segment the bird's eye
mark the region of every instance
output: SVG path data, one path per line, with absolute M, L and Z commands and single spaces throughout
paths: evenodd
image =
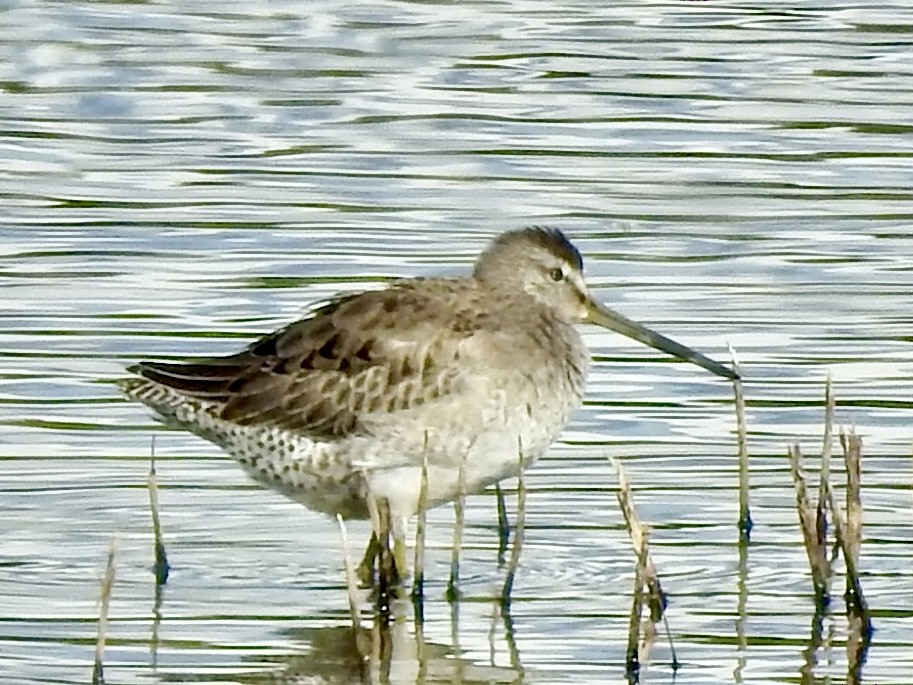
M 564 272 L 559 268 L 554 268 L 549 271 L 549 275 L 552 280 L 556 282 L 561 282 L 564 278 Z

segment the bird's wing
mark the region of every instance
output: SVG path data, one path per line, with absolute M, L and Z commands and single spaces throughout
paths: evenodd
M 459 375 L 462 344 L 486 324 L 472 307 L 451 307 L 454 297 L 446 297 L 447 281 L 423 281 L 427 286 L 415 289 L 413 282 L 339 299 L 313 312 L 310 316 L 261 339 L 242 352 L 232 356 L 186 364 L 144 362 L 130 370 L 187 396 L 213 404 L 223 419 L 243 425 L 269 424 L 317 439 L 338 439 L 364 429 L 363 418 L 406 410 L 451 392 Z

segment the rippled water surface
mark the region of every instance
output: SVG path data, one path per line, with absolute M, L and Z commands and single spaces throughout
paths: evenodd
M 705 3 L 671 2 L 220 2 L 12 2 L 0 10 L 0 678 L 10 683 L 85 683 L 92 669 L 99 579 L 110 540 L 119 541 L 105 672 L 109 682 L 358 682 L 335 524 L 247 481 L 238 468 L 207 442 L 157 425 L 143 408 L 122 400 L 112 383 L 136 359 L 223 354 L 300 315 L 311 302 L 395 277 L 462 272 L 496 232 L 529 224 L 560 225 L 582 248 L 593 290 L 609 305 L 721 360 L 736 346 L 746 375 L 754 532 L 744 559 L 737 544 L 737 468 L 731 388 L 719 379 L 602 331 L 584 331 L 595 358 L 586 404 L 549 455 L 529 473 L 528 536 L 509 625 L 497 617 L 493 600 L 499 589 L 493 495 L 470 497 L 458 612 L 443 601 L 453 512 L 446 507 L 431 514 L 425 675 L 417 674 L 412 622 L 396 624 L 394 682 L 622 682 L 634 557 L 616 504 L 611 455 L 625 463 L 670 601 L 669 623 L 680 664 L 675 683 L 781 683 L 846 677 L 846 624 L 839 597 L 824 629 L 832 647 L 808 659 L 813 602 L 786 457 L 787 444 L 798 439 L 809 456 L 820 451 L 824 377 L 834 376 L 840 425 L 854 426 L 864 439 L 862 579 L 876 630 L 863 682 L 898 685 L 913 682 L 913 400 L 913 11 L 908 2 Z M 173 571 L 156 613 L 146 473 L 155 434 L 162 515 Z M 664 639 L 653 648 L 648 681 L 672 682 L 672 656 Z M 349 533 L 360 546 L 367 528 L 355 524 Z

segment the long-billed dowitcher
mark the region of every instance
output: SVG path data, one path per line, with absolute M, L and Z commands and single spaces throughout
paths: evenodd
M 221 446 L 256 480 L 320 512 L 350 518 L 368 518 L 367 493 L 388 501 L 392 518 L 401 525 L 417 511 L 423 455 L 427 455 L 429 507 L 456 499 L 462 493 L 474 493 L 520 472 L 518 449 L 526 466 L 546 452 L 582 401 L 590 356 L 575 326 L 584 322 L 600 325 L 733 380 L 738 377 L 731 369 L 601 306 L 590 294 L 584 281 L 582 256 L 560 230 L 536 227 L 501 234 L 480 255 L 471 275 L 457 278 L 425 278 L 396 281 L 383 290 L 341 295 L 304 318 L 258 340 L 238 354 L 186 363 L 143 362 L 129 369 L 139 376 L 120 381 L 126 395 L 149 406 L 162 418 Z M 459 476 L 462 464 L 465 470 L 462 491 Z

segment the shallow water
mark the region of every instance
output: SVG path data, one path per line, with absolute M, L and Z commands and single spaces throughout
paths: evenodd
M 537 223 L 563 226 L 586 255 L 588 280 L 605 303 L 721 360 L 734 344 L 746 375 L 754 532 L 743 564 L 737 546 L 737 470 L 731 390 L 722 380 L 606 333 L 584 331 L 595 358 L 586 404 L 550 454 L 529 473 L 528 535 L 514 596 L 511 631 L 494 616 L 499 582 L 493 496 L 470 497 L 458 621 L 443 598 L 453 517 L 449 508 L 432 512 L 425 638 L 432 648 L 426 681 L 621 682 L 634 561 L 614 495 L 617 482 L 607 457 L 623 459 L 642 518 L 652 526 L 653 555 L 670 598 L 669 621 L 680 663 L 675 683 L 768 683 L 845 677 L 845 620 L 839 612 L 825 622 L 834 646 L 806 670 L 813 605 L 786 457 L 786 445 L 798 439 L 809 456 L 820 450 L 824 377 L 834 378 L 840 422 L 865 438 L 863 582 L 876 630 L 863 678 L 878 685 L 909 683 L 913 672 L 913 509 L 910 417 L 913 221 L 913 11 L 904 2 L 772 5 L 688 3 L 398 2 L 342 3 L 253 0 L 164 4 L 33 2 L 6 7 L 0 43 L 0 289 L 0 679 L 16 683 L 87 682 L 93 656 L 98 585 L 109 541 L 118 539 L 118 560 L 106 663 L 108 682 L 262 681 L 360 682 L 351 646 L 336 525 L 248 482 L 230 461 L 198 438 L 158 427 L 143 409 L 121 400 L 112 383 L 133 360 L 225 353 L 301 314 L 311 302 L 395 277 L 460 272 L 499 230 Z M 153 434 L 172 573 L 155 620 L 146 475 Z M 398 627 L 398 682 L 415 681 L 414 634 L 408 621 Z M 671 683 L 671 653 L 660 639 L 647 679 Z

